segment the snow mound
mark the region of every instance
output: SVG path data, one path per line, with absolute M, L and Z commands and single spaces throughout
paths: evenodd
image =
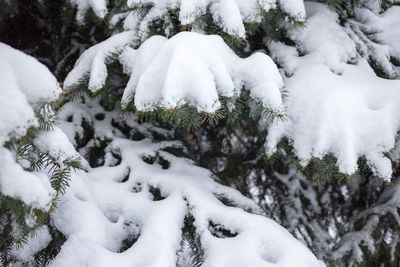
M 234 189 L 223 186 L 211 179 L 209 171 L 194 165 L 190 160 L 172 155 L 164 150 L 168 147 L 180 147 L 179 143 L 172 141 L 155 142 L 146 137 L 152 131 L 158 131 L 168 135 L 165 130 L 145 123 L 140 125 L 131 120 L 119 120 L 117 112 L 105 112 L 96 104 L 68 103 L 60 115 L 63 119 L 72 116 L 72 121 L 62 121 L 61 127 L 72 139 L 80 130 L 79 120 L 84 113 L 85 119 L 94 129 L 94 138 L 81 148 L 81 153 L 88 153 L 96 143 L 107 142 L 103 159 L 95 162 L 103 162 L 103 166 L 94 167 L 86 172 L 77 172 L 72 176 L 71 184 L 65 195 L 61 196 L 57 210 L 52 215 L 52 222 L 67 238 L 56 258 L 51 262 L 50 266 L 112 266 L 176 266 L 182 244 L 182 239 L 185 229 L 192 228 L 203 252 L 204 266 L 302 266 L 306 267 L 323 266 L 308 249 L 277 224 L 261 215 L 252 214 L 261 212 L 254 202 L 244 197 Z M 142 138 L 132 138 L 132 132 L 124 130 L 124 134 L 118 130 L 124 128 L 143 133 Z M 112 153 L 120 155 L 121 162 L 111 161 Z M 101 120 L 95 119 L 97 113 L 106 114 Z M 126 125 L 120 129 L 119 125 Z
M 297 43 L 297 48 L 287 46 L 283 43 L 273 42 L 267 43 L 273 58 L 283 66 L 285 73 L 289 76 L 284 80 L 289 96 L 287 104 L 288 108 L 288 118 L 285 122 L 272 124 L 269 129 L 266 145 L 267 153 L 275 152 L 277 142 L 285 135 L 293 141 L 294 151 L 304 165 L 313 157 L 322 158 L 328 154 L 333 154 L 337 159 L 337 165 L 341 172 L 351 175 L 356 171 L 358 158 L 364 156 L 377 176 L 390 180 L 392 173 L 391 161 L 383 153 L 394 148 L 397 133 L 400 128 L 400 108 L 398 104 L 400 100 L 400 81 L 383 79 L 376 76 L 373 70 L 364 58 L 357 53 L 356 44 L 351 38 L 350 28 L 339 26 L 337 15 L 324 4 L 314 3 L 307 3 L 306 7 L 308 18 L 307 27 L 302 31 L 293 31 L 290 36 Z M 299 51 L 306 55 L 299 57 Z M 399 9 L 395 9 L 398 15 L 400 17 Z M 384 31 L 381 36 L 387 36 Z
M 160 36 L 153 36 L 147 40 L 136 50 L 128 46 L 131 32 L 123 32 L 91 48 L 81 56 L 74 68 L 66 78 L 65 85 L 67 89 L 77 83 L 90 72 L 89 89 L 95 92 L 104 85 L 107 74 L 105 62 L 108 55 L 115 54 L 125 46 L 119 58 L 127 74 L 131 76 L 122 98 L 122 107 L 126 107 L 133 99 L 137 109 L 141 111 L 149 111 L 161 106 L 168 109 L 173 109 L 188 103 L 194 106 L 200 111 L 213 113 L 220 107 L 219 96 L 232 97 L 238 95 L 243 86 L 250 91 L 252 97 L 261 101 L 265 107 L 277 112 L 283 109 L 280 89 L 284 86 L 279 72 L 276 66 L 268 56 L 259 52 L 247 58 L 243 59 L 235 55 L 219 36 L 212 35 L 208 36 L 190 32 L 181 32 L 170 39 Z

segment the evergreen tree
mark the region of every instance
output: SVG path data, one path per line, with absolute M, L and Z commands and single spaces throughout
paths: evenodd
M 1 41 L 26 52 L 46 65 L 56 78 L 42 64 L 0 42 L 1 129 L 0 198 L 0 260 L 4 265 L 53 266 L 133 266 L 263 266 L 268 263 L 284 266 L 324 266 L 311 253 L 267 217 L 271 217 L 307 246 L 328 266 L 398 266 L 400 252 L 398 158 L 397 133 L 400 128 L 398 117 L 400 63 L 399 28 L 400 8 L 397 1 L 290 1 L 286 0 L 244 1 L 64 0 L 56 1 L 0 0 Z M 243 197 L 231 186 L 253 200 Z M 63 81 L 60 89 L 55 80 Z

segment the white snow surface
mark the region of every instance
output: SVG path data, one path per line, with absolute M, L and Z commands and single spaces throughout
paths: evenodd
M 337 14 L 332 11 L 324 4 L 310 2 L 306 4 L 308 19 L 306 29 L 291 32 L 291 38 L 296 41 L 297 47 L 290 47 L 282 43 L 274 42 L 267 42 L 272 58 L 280 63 L 288 77 L 284 80 L 289 96 L 287 104 L 288 110 L 288 118 L 285 122 L 272 124 L 269 128 L 266 145 L 266 150 L 270 154 L 275 151 L 277 142 L 284 136 L 289 137 L 293 142 L 295 152 L 304 165 L 313 157 L 321 158 L 325 155 L 332 154 L 338 159 L 337 164 L 341 172 L 351 175 L 356 171 L 358 158 L 364 155 L 375 174 L 389 181 L 392 174 L 391 161 L 382 154 L 394 148 L 397 133 L 400 128 L 400 80 L 389 80 L 377 77 L 365 59 L 357 54 L 356 44 L 350 37 L 349 28 L 339 26 Z M 394 47 L 391 51 L 395 53 L 399 46 L 396 38 L 400 35 L 399 27 L 381 28 L 376 35 L 381 37 L 388 47 Z M 374 15 L 376 19 L 386 19 L 387 24 L 400 17 L 400 9 L 392 8 L 382 15 Z M 363 16 L 372 15 L 363 10 Z M 298 50 L 306 55 L 299 56 Z
M 302 267 L 324 266 L 305 246 L 295 239 L 283 228 L 268 218 L 256 214 L 261 212 L 254 202 L 244 197 L 236 190 L 220 185 L 210 178 L 210 172 L 194 165 L 190 160 L 179 158 L 161 150 L 162 148 L 181 145 L 174 141 L 153 142 L 147 137 L 139 141 L 134 141 L 126 138 L 115 128 L 111 127 L 111 121 L 122 123 L 116 113 L 108 112 L 101 121 L 94 119 L 94 115 L 101 110 L 87 98 L 87 104 L 68 103 L 60 115 L 63 119 L 73 115 L 73 122 L 62 121 L 61 126 L 70 138 L 74 138 L 74 127 L 79 133 L 79 126 L 74 121 L 84 114 L 94 128 L 97 140 L 111 139 L 107 149 L 120 153 L 122 160 L 119 165 L 111 164 L 107 158 L 104 166 L 90 169 L 86 172 L 81 171 L 73 174 L 67 193 L 61 197 L 56 211 L 52 216 L 52 222 L 67 238 L 59 253 L 49 266 L 70 266 L 176 266 L 177 256 L 181 240 L 181 231 L 185 215 L 191 213 L 195 219 L 194 224 L 205 253 L 205 261 L 203 266 L 298 266 Z M 124 120 L 129 126 L 149 137 L 149 131 L 167 131 L 148 124 L 138 125 L 134 120 Z M 238 236 L 222 238 L 211 235 L 210 222 L 221 225 Z M 170 162 L 169 168 L 164 169 L 156 163 L 152 164 L 144 163 L 142 156 L 161 156 Z M 130 236 L 138 238 L 136 242 L 125 251 L 119 252 L 123 240 Z M 151 193 L 151 187 L 159 189 L 164 199 L 156 200 Z M 216 196 L 229 198 L 238 207 L 226 206 Z M 89 106 L 96 106 L 95 110 Z

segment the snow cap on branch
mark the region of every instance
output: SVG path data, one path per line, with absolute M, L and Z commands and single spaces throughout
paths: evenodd
M 238 57 L 224 42 L 221 37 L 214 35 L 209 36 L 190 32 L 181 32 L 170 39 L 160 36 L 154 36 L 145 41 L 139 49 L 135 50 L 128 47 L 130 32 L 123 32 L 87 50 L 80 58 L 74 68 L 67 77 L 65 83 L 67 88 L 78 82 L 89 73 L 89 89 L 95 92 L 104 86 L 107 75 L 106 64 L 106 56 L 115 54 L 124 49 L 119 58 L 125 70 L 131 77 L 124 92 L 122 99 L 122 107 L 126 106 L 134 99 L 136 109 L 143 111 L 150 111 L 160 106 L 169 109 L 178 107 L 188 103 L 194 106 L 200 111 L 213 113 L 220 107 L 219 96 L 232 97 L 239 94 L 243 86 L 250 91 L 251 96 L 261 101 L 265 107 L 275 111 L 283 110 L 280 90 L 283 86 L 282 79 L 276 66 L 268 56 L 259 52 L 245 59 Z
M 3 43 L 0 43 L 0 123 L 0 145 L 9 140 L 10 134 L 15 137 L 19 137 L 25 135 L 28 128 L 37 125 L 37 121 L 34 115 L 34 109 L 36 105 L 43 101 L 48 102 L 56 100 L 61 92 L 61 89 L 58 84 L 56 79 L 46 67 L 35 59 Z

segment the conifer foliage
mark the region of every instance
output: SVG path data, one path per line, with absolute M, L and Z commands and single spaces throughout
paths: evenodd
M 400 86 L 400 8 L 397 1 L 376 2 L 372 0 L 337 1 L 269 0 L 64 0 L 50 2 L 39 0 L 0 0 L 0 30 L 5 34 L 0 40 L 23 49 L 27 55 L 0 41 L 0 263 L 7 266 L 323 266 L 355 266 L 381 262 L 395 265 L 399 261 L 400 235 L 398 170 L 399 152 L 398 146 Z M 7 31 L 8 25 L 22 25 L 27 15 L 36 28 L 45 28 L 50 38 L 37 37 L 37 44 L 23 47 L 19 33 Z M 37 48 L 44 43 L 53 50 L 44 52 Z M 382 180 L 389 184 L 393 180 L 393 186 L 381 186 Z

